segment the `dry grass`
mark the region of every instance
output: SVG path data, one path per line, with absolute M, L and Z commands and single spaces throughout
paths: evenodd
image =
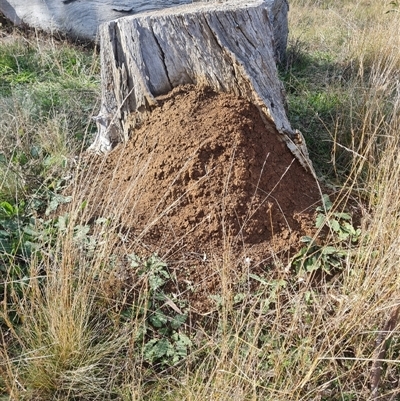
M 361 241 L 348 255 L 344 270 L 333 276 L 315 280 L 291 270 L 272 273 L 267 285 L 261 285 L 258 293 L 246 293 L 240 303 L 235 301 L 237 286 L 231 273 L 237 262 L 233 259 L 227 242 L 223 259 L 214 263 L 220 283 L 222 303 L 210 317 L 211 325 L 188 328 L 193 344 L 190 354 L 173 367 L 154 368 L 144 361 L 141 332 L 146 324 L 139 306 L 146 308 L 150 299 L 147 281 L 137 283 L 142 289 L 140 298 L 125 288 L 114 274 L 111 256 L 117 227 L 96 226 L 92 234 L 97 242 L 94 254 L 86 252 L 70 228 L 64 231 L 42 257 L 31 261 L 28 280 L 20 292 L 10 292 L 14 311 L 21 319 L 18 323 L 12 322 L 7 305 L 3 300 L 1 315 L 3 319 L 0 356 L 0 387 L 10 400 L 173 400 L 339 400 L 398 399 L 400 392 L 398 360 L 399 350 L 398 323 L 389 334 L 382 375 L 377 393 L 372 395 L 370 374 L 376 353 L 375 344 L 379 332 L 399 303 L 400 275 L 400 155 L 399 130 L 400 12 L 384 13 L 390 7 L 388 2 L 292 0 L 290 19 L 292 43 L 298 43 L 297 56 L 311 56 L 314 61 L 328 60 L 330 67 L 300 71 L 307 76 L 305 94 L 312 90 L 337 94 L 342 98 L 339 105 L 321 125 L 332 144 L 332 161 L 338 175 L 344 172 L 336 207 L 350 198 L 359 200 L 358 208 L 363 212 Z M 85 221 L 81 207 L 83 200 L 77 197 L 72 207 L 69 227 L 76 227 Z M 127 319 L 122 313 L 133 301 L 138 304 Z

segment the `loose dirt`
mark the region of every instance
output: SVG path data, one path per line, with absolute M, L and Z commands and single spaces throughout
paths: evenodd
M 318 186 L 313 176 L 304 169 L 287 148 L 273 126 L 264 122 L 255 106 L 233 94 L 215 93 L 209 89 L 186 86 L 175 89 L 169 94 L 158 99 L 159 105 L 140 128 L 133 131 L 129 143 L 119 146 L 108 155 L 91 160 L 97 171 L 85 185 L 96 189 L 90 201 L 93 216 L 114 216 L 119 219 L 124 240 L 122 247 L 143 255 L 157 252 L 175 270 L 178 287 L 183 283 L 201 287 L 199 301 L 204 304 L 204 295 L 218 291 L 218 269 L 227 261 L 239 271 L 258 271 L 272 265 L 279 259 L 284 265 L 290 256 L 299 249 L 301 236 L 313 233 L 314 213 L 320 198 Z

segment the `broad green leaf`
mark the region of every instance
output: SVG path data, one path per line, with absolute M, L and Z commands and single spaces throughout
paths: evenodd
M 155 312 L 155 313 L 149 316 L 149 322 L 156 328 L 160 328 L 166 325 L 168 321 L 168 318 L 161 312 Z
M 75 237 L 78 238 L 84 237 L 89 233 L 90 229 L 90 225 L 78 225 L 74 227 Z
M 68 214 L 60 216 L 59 216 L 56 224 L 55 225 L 59 230 L 61 232 L 65 232 L 67 228 L 68 216 L 69 218 Z
M 136 268 L 140 266 L 141 265 L 141 261 L 140 257 L 133 253 L 132 254 L 128 254 L 126 255 L 130 263 L 130 265 L 132 268 Z
M 0 253 L 2 253 L 11 254 L 13 251 L 13 246 L 12 242 L 6 239 L 0 239 Z
M 316 228 L 320 228 L 323 227 L 326 221 L 326 219 L 325 215 L 320 213 L 319 215 L 318 213 L 316 220 L 316 225 L 315 223 Z
M 151 340 L 145 345 L 144 350 L 144 355 L 145 359 L 152 363 L 157 361 L 164 357 L 168 357 L 174 355 L 174 348 L 168 339 L 155 339 Z
M 163 278 L 157 275 L 151 274 L 149 277 L 149 282 L 150 288 L 152 291 L 156 291 L 165 284 L 166 280 Z
M 234 304 L 242 303 L 241 302 L 246 298 L 246 294 L 244 293 L 238 293 L 236 294 L 235 295 L 233 300 Z
M 352 225 L 353 224 L 351 224 L 347 222 L 343 222 L 342 225 L 342 226 L 349 234 L 354 235 L 356 234 L 356 231 Z
M 341 266 L 341 264 L 339 260 L 334 258 L 330 258 L 329 261 L 329 265 L 333 267 L 337 268 Z
M 330 219 L 332 220 L 329 220 L 329 224 L 332 229 L 336 232 L 340 232 L 341 230 L 341 229 L 340 225 L 338 221 L 334 219 Z
M 322 254 L 327 255 L 333 255 L 337 253 L 337 251 L 336 247 L 332 246 L 326 246 L 322 248 Z
M 23 229 L 24 233 L 32 237 L 36 237 L 39 236 L 39 232 L 31 227 L 29 226 L 25 226 Z
M 187 356 L 189 347 L 193 346 L 192 345 L 190 338 L 183 333 L 174 333 L 172 336 L 173 341 L 174 339 L 174 343 L 175 353 L 172 362 L 174 364 L 178 362 Z
M 68 203 L 72 201 L 72 196 L 65 196 L 58 194 L 56 194 L 50 202 L 48 207 L 45 212 L 46 217 L 47 216 L 58 208 L 59 205 Z
M 314 241 L 312 237 L 307 236 L 303 236 L 300 241 L 304 243 L 313 243 L 313 241 Z
M 5 216 L 10 217 L 15 216 L 13 215 L 17 214 L 17 209 L 12 206 L 9 202 L 4 201 L 0 203 L 0 211 L 2 211 L 3 212 Z
M 4 230 L 0 230 L 0 239 L 3 238 L 9 238 L 10 236 L 9 232 Z
M 326 211 L 330 211 L 330 210 L 332 207 L 332 202 L 330 200 L 329 196 L 327 194 L 323 194 L 323 203 L 326 210 Z
M 305 261 L 304 265 L 306 269 L 306 271 L 311 273 L 317 270 L 321 267 L 319 259 L 314 256 Z
M 351 220 L 351 215 L 347 213 L 343 213 L 345 212 L 341 213 L 334 213 L 334 215 L 337 219 L 350 220 Z
M 351 234 L 346 231 L 342 231 L 342 230 L 338 232 L 338 236 L 340 241 L 346 241 L 349 237 L 350 235 Z
M 171 321 L 171 325 L 172 329 L 176 330 L 180 327 L 186 322 L 187 318 L 187 314 L 184 314 L 180 315 L 176 315 Z

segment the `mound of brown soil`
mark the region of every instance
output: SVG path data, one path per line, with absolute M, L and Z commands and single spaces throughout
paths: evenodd
M 233 253 L 242 253 L 260 262 L 272 255 L 298 247 L 300 236 L 305 235 L 313 224 L 313 213 L 320 198 L 318 187 L 312 175 L 305 171 L 280 139 L 276 129 L 264 122 L 256 106 L 231 94 L 217 94 L 209 90 L 188 86 L 179 88 L 159 99 L 160 106 L 152 112 L 147 122 L 133 132 L 129 143 L 119 146 L 107 156 L 95 161 L 99 173 L 92 179 L 97 193 L 92 202 L 96 215 L 118 214 L 127 238 L 134 248 L 158 253 L 171 261 L 192 259 L 205 260 L 209 254 L 218 253 L 228 243 Z

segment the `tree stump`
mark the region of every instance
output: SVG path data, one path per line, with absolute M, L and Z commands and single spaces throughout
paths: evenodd
M 278 77 L 274 54 L 274 40 L 273 31 L 266 3 L 261 0 L 230 0 L 222 3 L 198 3 L 138 14 L 105 23 L 100 27 L 102 98 L 100 113 L 97 117 L 98 134 L 90 149 L 100 152 L 108 152 L 115 144 L 128 140 L 128 116 L 134 113 L 133 126 L 139 125 L 157 104 L 156 97 L 167 93 L 179 85 L 192 84 L 210 87 L 216 91 L 231 92 L 248 100 L 257 106 L 264 119 L 275 126 L 279 134 L 292 152 L 306 169 L 313 171 L 302 136 L 299 131 L 292 129 L 285 113 L 283 87 Z

